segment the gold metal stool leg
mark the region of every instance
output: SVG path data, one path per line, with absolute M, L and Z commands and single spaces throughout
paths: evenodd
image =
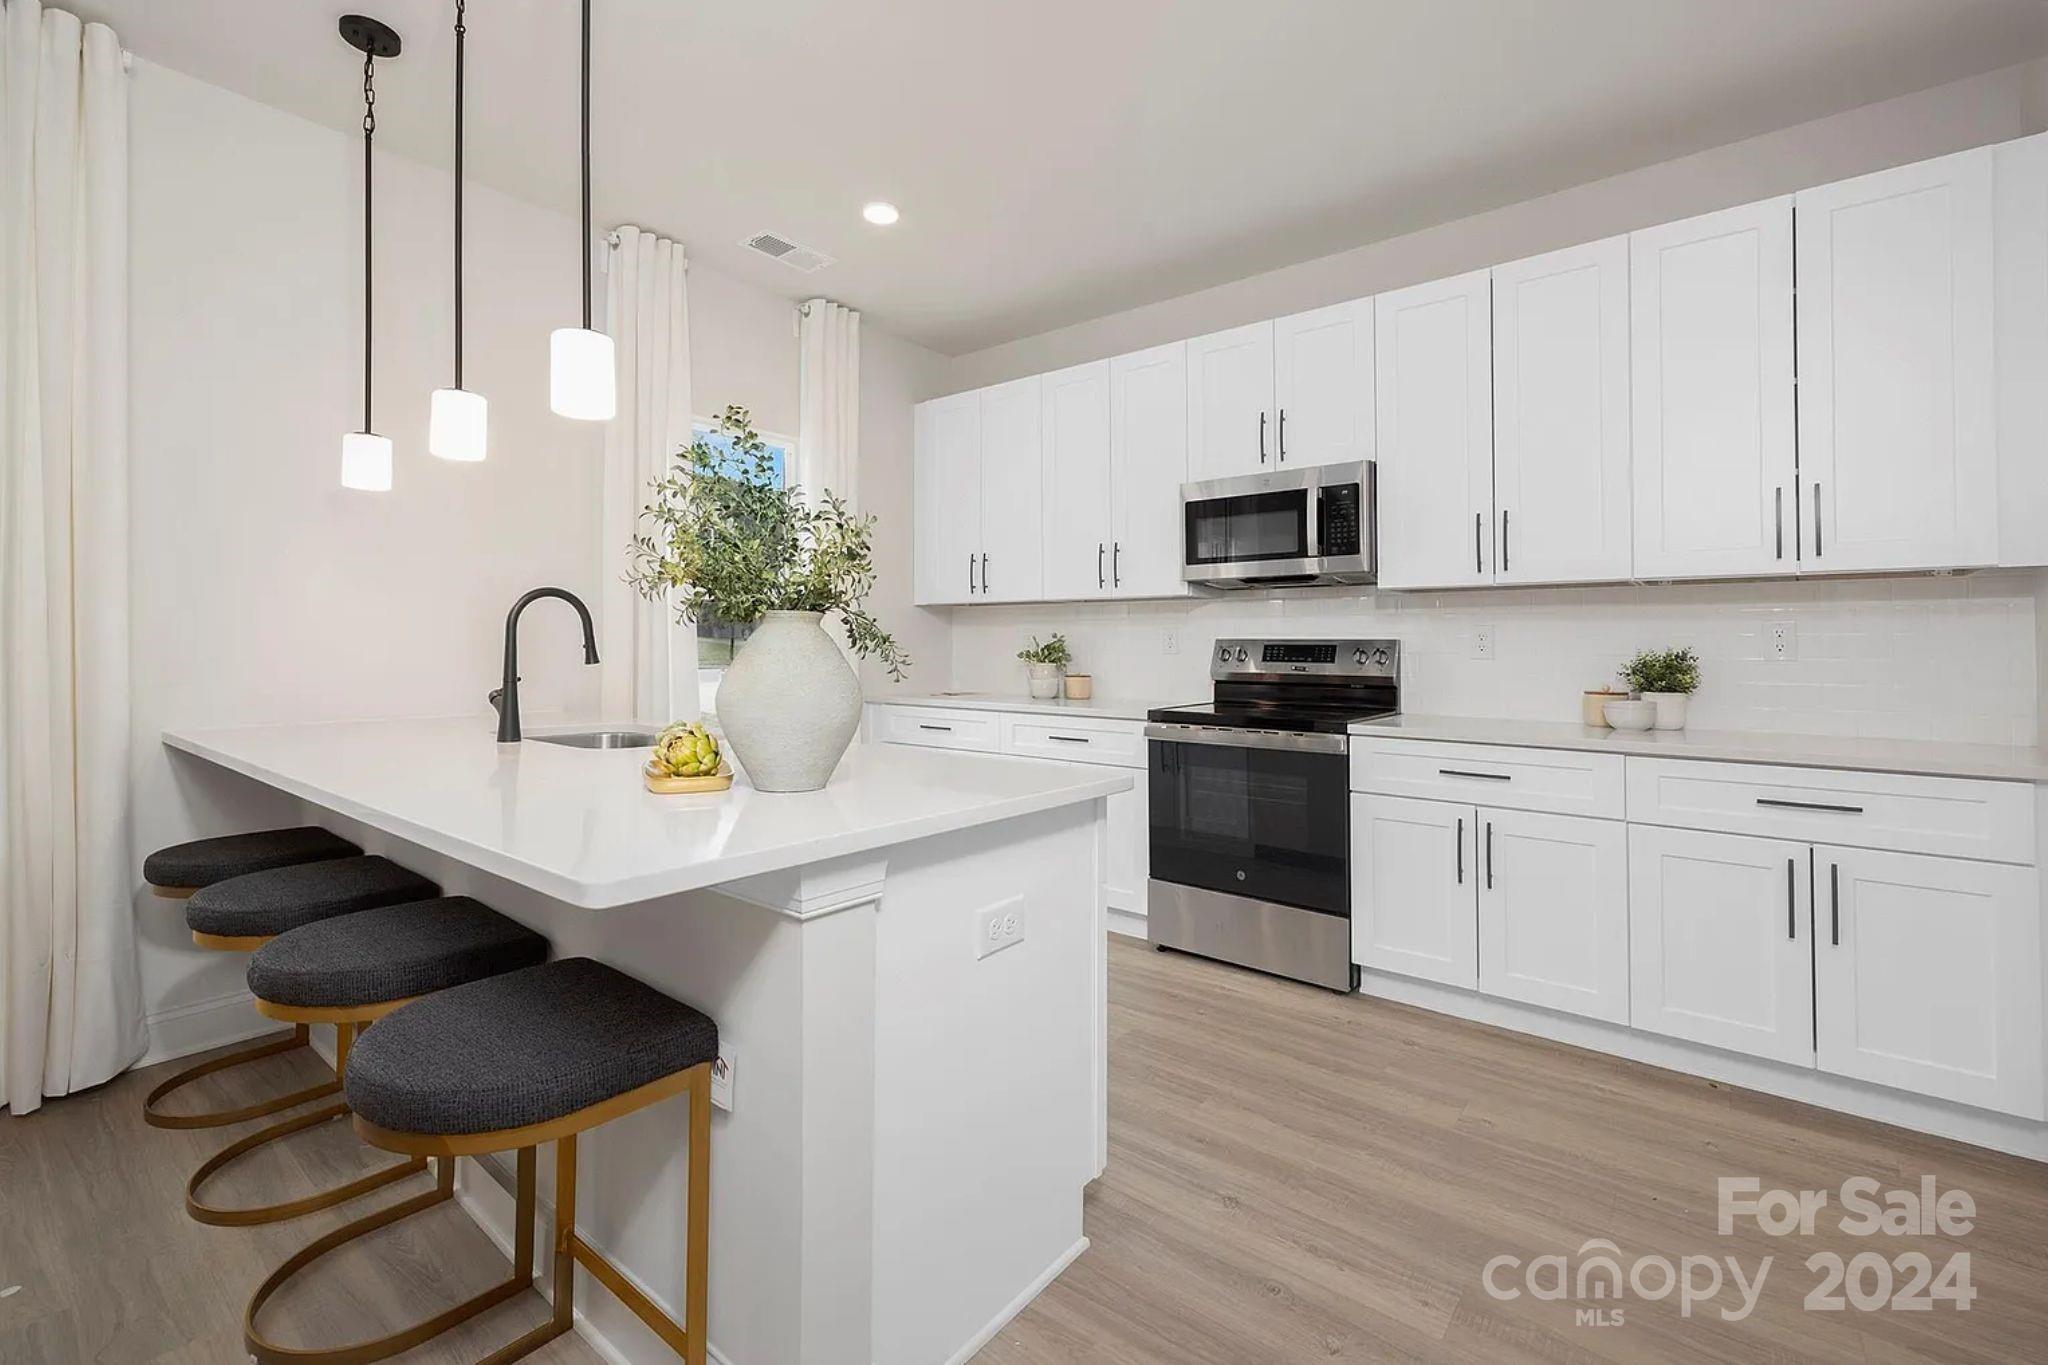
M 183 1070 L 154 1088 L 145 1100 L 144 1117 L 149 1126 L 167 1129 L 196 1129 L 226 1126 L 265 1116 L 340 1092 L 340 1081 L 328 1081 L 285 1095 L 237 1108 L 190 1114 L 162 1113 L 158 1108 L 159 1102 L 191 1082 L 233 1067 L 308 1046 L 311 1032 L 305 1024 L 297 1024 L 291 1034 L 216 1057 Z
M 234 1208 L 208 1204 L 199 1195 L 200 1188 L 217 1173 L 250 1152 L 279 1140 L 350 1114 L 346 1101 L 338 1101 L 265 1127 L 234 1142 L 203 1162 L 188 1180 L 185 1199 L 188 1214 L 200 1223 L 217 1226 L 250 1226 L 283 1221 L 345 1202 L 426 1170 L 428 1159 L 416 1155 L 341 1185 L 296 1199 L 268 1205 Z M 337 1022 L 336 1081 L 301 1094 L 305 1097 L 336 1094 L 341 1088 L 348 1055 L 359 1023 Z M 296 1026 L 302 1034 L 308 1027 L 302 1023 Z

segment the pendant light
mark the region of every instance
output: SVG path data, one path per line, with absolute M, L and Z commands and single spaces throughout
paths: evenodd
M 551 382 L 550 407 L 556 414 L 576 420 L 609 421 L 616 413 L 616 377 L 614 344 L 610 337 L 592 329 L 591 156 L 590 123 L 591 83 L 591 0 L 581 0 L 581 191 L 582 229 L 582 327 L 555 329 L 550 340 Z
M 373 348 L 372 149 L 375 121 L 374 66 L 376 59 L 396 57 L 403 48 L 399 34 L 381 22 L 361 15 L 345 15 L 338 24 L 342 38 L 363 54 L 364 136 L 364 235 L 363 428 L 343 436 L 341 482 L 348 489 L 383 492 L 392 489 L 392 441 L 374 431 L 372 395 Z
M 457 0 L 455 29 L 454 234 L 454 387 L 435 389 L 431 398 L 428 446 L 430 453 L 445 460 L 465 462 L 482 461 L 486 456 L 488 405 L 484 398 L 463 388 L 463 247 L 466 0 Z

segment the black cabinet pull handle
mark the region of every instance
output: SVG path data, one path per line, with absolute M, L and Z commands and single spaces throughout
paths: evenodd
M 1112 586 L 1120 586 L 1120 563 L 1121 547 L 1120 542 L 1114 542 L 1112 550 Z
M 1500 567 L 1503 572 L 1507 571 L 1510 563 L 1509 546 L 1509 513 L 1505 510 L 1501 511 L 1501 562 Z
M 1483 552 L 1482 537 L 1483 527 L 1482 522 L 1483 514 L 1475 511 L 1474 520 L 1475 573 L 1483 573 Z
M 1267 417 L 1266 413 L 1262 410 L 1259 415 L 1259 457 L 1262 464 L 1267 461 L 1266 439 Z
M 1493 828 L 1492 821 L 1487 821 L 1485 828 L 1486 845 L 1485 854 L 1485 884 L 1487 889 L 1493 889 Z
M 928 731 L 951 733 L 953 728 L 948 725 L 942 725 L 919 723 L 919 730 Z
M 1461 816 L 1456 820 L 1455 853 L 1456 880 L 1458 885 L 1463 885 L 1463 820 Z
M 1085 745 L 1091 742 L 1090 738 L 1054 734 L 1050 734 L 1046 737 L 1051 741 Z
M 1864 808 L 1860 806 L 1768 798 L 1756 798 L 1757 806 L 1784 809 L 1805 810 L 1835 813 L 1858 814 L 1864 813 Z
M 1796 859 L 1787 858 L 1787 916 L 1788 939 L 1796 940 Z
M 1487 780 L 1512 781 L 1512 775 L 1483 772 L 1440 768 L 1438 771 L 1440 775 Z
M 1286 456 L 1285 435 L 1285 427 L 1286 415 L 1284 407 L 1278 409 L 1277 434 L 1278 457 L 1280 461 L 1284 462 Z
M 989 557 L 985 552 L 981 557 L 981 573 L 982 591 L 985 593 L 989 591 L 989 580 L 988 569 Z
M 1104 568 L 1104 558 L 1106 552 L 1105 543 L 1098 543 L 1098 590 L 1106 586 Z
M 1814 498 L 1814 516 L 1815 556 L 1820 557 L 1824 552 L 1822 530 L 1821 486 L 1818 481 L 1813 486 Z
M 975 578 L 976 556 L 971 552 L 968 558 L 970 594 L 976 592 Z
M 1839 864 L 1830 864 L 1831 923 L 1831 937 L 1833 946 L 1840 946 L 1840 905 L 1839 882 Z
M 1779 485 L 1774 491 L 1774 522 L 1775 558 L 1782 560 L 1784 547 L 1783 536 L 1783 486 Z

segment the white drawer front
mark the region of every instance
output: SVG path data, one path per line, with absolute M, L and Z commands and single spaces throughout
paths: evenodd
M 1377 794 L 1463 802 L 1509 809 L 1620 819 L 1624 813 L 1624 776 L 1621 756 L 1581 752 L 1352 736 L 1350 743 L 1352 790 Z
M 2031 864 L 2035 859 L 2034 791 L 2031 784 L 1891 774 L 1631 757 L 1627 761 L 1629 817 L 1638 823 L 1721 831 L 1803 841 Z
M 1031 714 L 1015 714 L 1002 717 L 1002 750 L 1006 753 L 1120 767 L 1143 768 L 1147 760 L 1142 723 L 1088 718 L 1065 718 Z
M 876 742 L 967 750 L 994 753 L 1000 750 L 1000 716 L 996 713 L 917 707 L 885 707 L 877 708 L 871 733 Z

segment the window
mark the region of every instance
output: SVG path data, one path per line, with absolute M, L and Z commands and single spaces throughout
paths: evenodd
M 720 670 L 729 664 L 739 644 L 746 639 L 752 627 L 730 624 L 708 615 L 698 617 L 697 626 L 700 669 Z M 794 452 L 794 440 L 763 432 L 759 434 L 767 447 L 772 463 L 771 480 L 777 488 L 785 487 Z M 716 422 L 710 419 L 693 419 L 693 440 L 704 442 L 729 461 L 734 455 L 730 439 L 718 430 Z

